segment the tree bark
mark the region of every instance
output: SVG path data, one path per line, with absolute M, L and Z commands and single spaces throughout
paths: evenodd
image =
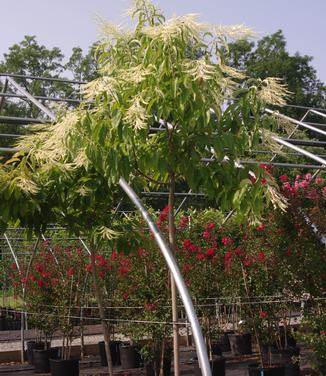
M 109 326 L 105 320 L 105 312 L 103 303 L 103 299 L 100 287 L 99 287 L 97 275 L 96 264 L 95 262 L 96 252 L 92 246 L 91 248 L 91 264 L 92 274 L 96 298 L 99 310 L 99 313 L 103 330 L 104 339 L 105 345 L 105 349 L 108 366 L 108 372 L 109 376 L 113 376 L 113 370 L 112 359 L 110 349 L 110 331 Z

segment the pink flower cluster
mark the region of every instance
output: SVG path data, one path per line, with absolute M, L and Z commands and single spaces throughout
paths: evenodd
M 322 199 L 326 200 L 326 188 L 324 179 L 320 177 L 313 179 L 311 174 L 309 173 L 304 176 L 297 175 L 294 181 L 291 183 L 287 175 L 283 175 L 278 178 L 282 182 L 281 188 L 287 198 L 291 198 L 302 197 L 310 200 L 316 202 L 320 201 Z

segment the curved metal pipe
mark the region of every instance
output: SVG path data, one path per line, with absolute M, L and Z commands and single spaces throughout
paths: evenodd
M 202 375 L 207 376 L 211 376 L 211 372 L 210 365 L 207 353 L 206 345 L 205 345 L 202 333 L 191 298 L 175 259 L 164 238 L 149 214 L 136 194 L 123 177 L 119 179 L 119 184 L 131 200 L 139 210 L 154 236 L 159 247 L 173 276 L 190 322 L 196 346 L 197 353 Z

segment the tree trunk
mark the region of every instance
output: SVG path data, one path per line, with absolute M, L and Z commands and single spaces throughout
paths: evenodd
M 94 284 L 95 294 L 99 310 L 99 313 L 102 325 L 104 337 L 106 355 L 108 366 L 108 372 L 109 376 L 113 376 L 113 370 L 112 359 L 110 349 L 110 333 L 109 326 L 105 320 L 105 312 L 103 303 L 103 299 L 102 294 L 98 282 L 96 267 L 95 261 L 96 253 L 93 246 L 91 249 L 91 261 L 92 275 Z
M 177 291 L 175 282 L 172 273 L 171 276 L 171 293 L 172 311 L 173 333 L 173 348 L 174 370 L 174 376 L 180 376 L 179 361 L 179 337 L 177 321 L 178 321 L 177 298 Z M 175 254 L 176 246 L 176 233 L 174 213 L 175 186 L 175 177 L 174 173 L 170 173 L 170 184 L 169 199 L 168 203 L 169 207 L 168 226 L 169 239 L 169 243 L 171 251 Z
M 262 368 L 263 366 L 264 368 L 264 360 L 262 354 L 261 342 L 259 337 L 257 327 L 255 323 L 255 319 L 254 314 L 252 310 L 250 303 L 249 306 L 249 310 L 251 318 L 253 321 L 253 326 L 255 337 L 258 346 L 259 360 Z M 246 275 L 244 269 L 243 265 L 241 264 L 242 273 L 245 290 L 248 301 L 250 301 L 250 297 L 249 290 L 247 283 Z
M 21 311 L 21 363 L 23 364 L 25 360 L 25 320 L 25 313 Z M 40 241 L 40 237 L 38 236 L 37 240 L 34 246 L 32 254 L 28 264 L 27 270 L 25 275 L 26 283 L 29 278 L 30 270 L 32 264 L 34 260 L 39 242 Z M 23 286 L 23 302 L 25 309 L 26 307 L 26 303 L 25 299 L 26 291 L 26 286 Z M 21 276 L 23 277 L 23 276 L 20 271 Z

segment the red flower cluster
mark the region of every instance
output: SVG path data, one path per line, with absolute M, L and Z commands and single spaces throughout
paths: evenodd
M 118 268 L 119 274 L 121 275 L 129 273 L 129 269 L 125 268 L 124 266 L 120 265 Z
M 189 273 L 192 269 L 192 265 L 188 263 L 185 263 L 182 268 L 183 273 L 185 274 Z
M 157 222 L 157 226 L 159 227 L 164 223 L 168 216 L 170 209 L 169 205 L 165 206 L 164 208 L 161 212 L 159 216 L 159 218 Z
M 129 297 L 129 293 L 125 292 L 122 294 L 122 296 L 123 300 L 127 300 Z
M 259 314 L 259 317 L 263 319 L 268 317 L 268 315 L 267 311 L 261 310 Z
M 254 260 L 249 256 L 245 256 L 243 260 L 243 264 L 245 267 L 249 267 L 253 264 Z
M 137 252 L 138 256 L 142 258 L 143 257 L 148 257 L 149 253 L 148 252 L 145 248 L 138 248 Z
M 66 272 L 67 277 L 73 277 L 75 273 L 74 268 L 72 267 L 70 267 Z
M 266 256 L 264 252 L 263 251 L 259 251 L 261 252 L 258 252 L 257 257 L 257 261 L 262 262 L 264 262 L 266 260 Z
M 225 246 L 229 246 L 233 244 L 233 240 L 229 237 L 225 236 L 227 237 L 223 237 L 221 240 L 221 243 Z
M 280 181 L 284 183 L 289 181 L 289 179 L 287 175 L 282 175 L 279 177 Z
M 264 170 L 269 173 L 272 171 L 272 165 L 270 164 L 266 164 L 262 163 L 258 166 Z
M 182 246 L 183 250 L 185 250 L 189 252 L 196 252 L 200 251 L 200 247 L 194 244 L 191 240 L 187 239 L 183 241 L 183 245 Z
M 145 303 L 144 306 L 145 310 L 152 312 L 153 311 L 156 309 L 156 305 L 153 303 Z
M 184 229 L 188 226 L 189 222 L 189 217 L 187 216 L 182 216 L 179 221 L 179 227 L 180 229 Z
M 235 257 L 236 256 L 241 257 L 245 256 L 245 254 L 244 250 L 240 247 L 236 247 L 234 250 Z
M 206 256 L 211 257 L 215 256 L 216 252 L 216 248 L 209 248 L 206 253 Z
M 215 226 L 215 224 L 213 223 L 209 223 L 204 226 L 204 230 L 202 234 L 202 235 L 205 240 L 210 240 L 212 237 L 212 231 L 214 230 Z

